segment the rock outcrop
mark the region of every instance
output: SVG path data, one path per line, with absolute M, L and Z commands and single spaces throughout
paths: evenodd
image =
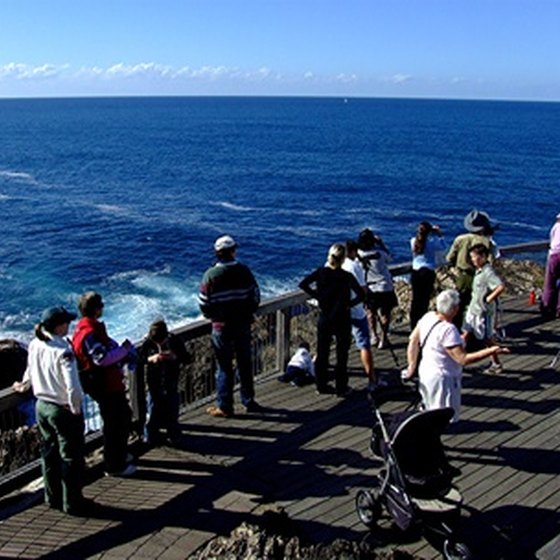
M 229 537 L 217 536 L 196 553 L 190 556 L 188 560 L 348 560 L 413 560 L 417 558 L 403 551 L 394 550 L 389 552 L 377 552 L 366 543 L 351 542 L 343 539 L 337 539 L 330 543 L 312 544 L 306 544 L 298 533 L 295 525 L 288 517 L 282 509 L 277 511 L 269 510 L 265 511 L 257 524 L 243 523 L 231 532 Z

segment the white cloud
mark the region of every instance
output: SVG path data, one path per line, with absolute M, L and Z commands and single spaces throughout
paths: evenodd
M 310 69 L 303 72 L 282 74 L 265 65 L 252 69 L 221 65 L 207 65 L 193 67 L 186 64 L 173 66 L 151 61 L 141 61 L 137 63 L 128 63 L 121 61 L 113 64 L 72 67 L 66 64 L 58 65 L 51 64 L 33 65 L 13 62 L 0 66 L 0 78 L 4 95 L 102 95 L 106 94 L 115 95 L 125 94 L 142 95 L 174 94 L 178 95 L 199 94 L 277 94 L 299 92 L 305 94 L 325 93 L 347 95 L 362 91 L 376 91 L 381 84 L 397 93 L 403 83 L 412 79 L 411 75 L 399 74 L 384 77 L 374 76 L 361 76 L 351 72 L 334 74 L 317 73 Z
M 356 82 L 357 78 L 356 74 L 351 74 L 339 73 L 335 78 L 336 81 L 344 83 L 349 83 Z
M 104 71 L 104 75 L 109 77 L 116 76 L 126 77 L 126 78 L 139 76 L 144 77 L 152 76 L 153 77 L 167 77 L 173 74 L 173 69 L 169 66 L 163 65 L 152 62 L 129 65 L 122 63 L 115 64 Z
M 399 84 L 407 82 L 413 79 L 411 75 L 398 73 L 391 76 L 386 80 L 394 84 Z
M 42 79 L 54 77 L 59 75 L 70 67 L 67 65 L 61 65 L 45 64 L 38 66 L 34 66 L 21 63 L 15 63 L 8 63 L 0 67 L 0 79 L 30 80 L 37 79 Z

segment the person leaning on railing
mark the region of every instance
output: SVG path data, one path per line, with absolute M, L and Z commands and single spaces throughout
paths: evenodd
M 82 484 L 84 468 L 84 422 L 82 412 L 83 393 L 79 380 L 75 356 L 66 337 L 70 322 L 76 318 L 76 314 L 68 312 L 62 307 L 54 307 L 44 311 L 41 321 L 35 328 L 35 337 L 29 345 L 28 364 L 22 382 L 14 382 L 13 389 L 19 392 L 28 391 L 30 384 L 37 401 L 36 406 L 37 422 L 42 442 L 41 454 L 42 470 L 44 482 L 45 502 L 49 507 L 62 510 L 72 515 L 81 515 L 89 504 L 82 496 Z
M 85 391 L 98 403 L 103 423 L 103 449 L 106 475 L 119 476 L 130 476 L 136 471 L 135 466 L 128 462 L 133 458 L 126 452 L 131 423 L 131 412 L 127 399 L 122 364 L 133 357 L 135 351 L 131 342 L 126 340 L 120 345 L 108 336 L 104 323 L 99 320 L 103 313 L 104 304 L 101 295 L 95 292 L 87 292 L 80 297 L 78 305 L 82 317 L 78 323 L 72 339 L 72 345 L 79 362 L 80 374 Z

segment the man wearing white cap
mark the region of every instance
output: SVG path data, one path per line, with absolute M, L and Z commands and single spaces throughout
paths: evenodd
M 240 398 L 247 412 L 255 412 L 260 408 L 255 400 L 251 353 L 251 326 L 254 314 L 260 304 L 260 293 L 258 285 L 249 268 L 236 260 L 237 243 L 230 235 L 223 235 L 215 241 L 214 248 L 218 262 L 206 271 L 201 282 L 198 300 L 202 314 L 212 320 L 212 343 L 217 362 L 216 381 L 216 405 L 208 408 L 207 412 L 214 417 L 229 417 L 234 415 L 233 392 L 235 380 L 235 372 L 233 368 L 233 359 L 235 355 L 240 385 Z

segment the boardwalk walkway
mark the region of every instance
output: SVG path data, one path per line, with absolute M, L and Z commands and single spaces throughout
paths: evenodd
M 369 486 L 380 465 L 368 451 L 371 417 L 365 396 L 365 383 L 355 360 L 352 381 L 356 391 L 344 400 L 315 394 L 311 387 L 300 389 L 269 379 L 257 386 L 259 400 L 267 409 L 261 414 L 241 414 L 230 420 L 209 418 L 202 406 L 186 414 L 182 422 L 189 446 L 186 452 L 162 447 L 140 455 L 137 474 L 131 479 L 103 478 L 99 468 L 89 471 L 91 479 L 84 493 L 102 505 L 94 518 L 72 518 L 40 504 L 40 490 L 31 495 L 26 507 L 10 502 L 0 502 L 0 558 L 97 558 L 112 559 L 139 558 L 184 559 L 216 534 L 227 534 L 244 521 L 257 522 L 262 512 L 272 505 L 284 507 L 302 534 L 312 541 L 330 541 L 339 537 L 356 541 L 366 539 L 383 550 L 399 547 L 425 559 L 441 557 L 422 537 L 409 538 L 391 527 L 387 519 L 371 534 L 359 523 L 353 507 L 357 489 Z M 560 531 L 560 372 L 548 367 L 560 346 L 559 321 L 543 323 L 534 308 L 519 300 L 506 300 L 504 316 L 509 343 L 516 353 L 503 359 L 508 373 L 498 376 L 483 375 L 473 368 L 465 374 L 463 421 L 445 439 L 453 463 L 463 471 L 456 481 L 465 498 L 465 509 L 462 524 L 467 542 L 474 549 L 476 558 L 503 559 L 559 558 L 548 544 Z M 376 352 L 376 364 L 381 374 L 391 379 L 398 373 L 389 350 Z M 392 335 L 399 362 L 404 365 L 405 331 Z

